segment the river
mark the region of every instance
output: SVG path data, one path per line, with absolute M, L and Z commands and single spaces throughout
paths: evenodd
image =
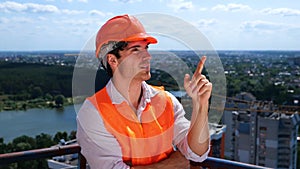
M 31 109 L 24 111 L 0 111 L 0 137 L 4 138 L 4 142 L 7 143 L 11 141 L 15 138 L 23 135 L 27 135 L 33 137 L 42 133 L 49 134 L 53 136 L 59 131 L 66 131 L 69 135 L 71 130 L 76 130 L 76 113 L 73 105 L 71 106 L 66 106 L 63 110 L 49 109 Z

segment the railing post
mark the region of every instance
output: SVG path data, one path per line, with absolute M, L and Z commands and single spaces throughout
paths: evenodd
M 78 156 L 79 154 L 78 158 L 79 160 L 78 165 L 78 169 L 86 169 L 86 159 L 79 151 Z

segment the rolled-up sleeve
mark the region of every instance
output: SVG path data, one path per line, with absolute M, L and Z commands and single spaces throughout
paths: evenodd
M 130 167 L 125 164 L 122 159 L 122 155 L 121 148 L 118 142 L 114 136 L 106 130 L 105 125 L 104 127 L 103 121 L 95 107 L 87 99 L 83 104 L 80 110 L 77 115 L 77 140 L 81 148 L 81 152 L 85 157 L 89 165 L 92 169 L 129 169 Z
M 187 136 L 190 125 L 190 121 L 188 120 L 184 117 L 185 113 L 185 112 L 182 105 L 173 95 L 168 92 L 167 91 L 168 94 L 171 98 L 173 103 L 174 111 L 174 136 L 173 143 L 185 157 L 189 160 L 191 160 L 197 162 L 201 162 L 205 160 L 208 156 L 210 149 L 210 147 L 208 147 L 207 151 L 202 155 L 200 156 L 192 151 L 189 146 L 187 140 Z
M 194 153 L 190 148 L 187 141 L 187 137 L 186 137 L 178 144 L 177 145 L 177 146 L 181 153 L 189 160 L 196 162 L 202 162 L 207 159 L 210 149 L 210 147 L 208 147 L 208 149 L 205 153 L 200 156 L 199 155 Z

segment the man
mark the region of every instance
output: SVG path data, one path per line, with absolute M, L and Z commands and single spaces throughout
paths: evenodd
M 111 78 L 105 87 L 92 96 L 86 99 L 79 112 L 77 118 L 78 129 L 77 130 L 77 140 L 82 149 L 82 153 L 86 158 L 89 165 L 93 168 L 103 168 L 107 169 L 112 168 L 122 169 L 129 168 L 163 168 L 164 165 L 171 164 L 176 165 L 181 162 L 177 159 L 184 157 L 189 160 L 200 162 L 206 159 L 208 154 L 209 150 L 208 111 L 209 98 L 211 94 L 212 85 L 201 72 L 205 62 L 205 57 L 202 58 L 192 78 L 185 74 L 184 87 L 188 95 L 192 98 L 193 107 L 191 123 L 184 116 L 185 113 L 182 106 L 174 96 L 161 88 L 148 85 L 145 81 L 150 79 L 150 64 L 151 56 L 148 52 L 148 45 L 158 43 L 155 38 L 146 33 L 142 25 L 135 17 L 126 15 L 120 15 L 109 20 L 99 29 L 96 39 L 96 54 L 103 66 L 107 71 Z M 175 153 L 173 149 L 178 149 Z

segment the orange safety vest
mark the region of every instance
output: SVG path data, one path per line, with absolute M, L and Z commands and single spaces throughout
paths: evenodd
M 108 131 L 113 134 L 118 141 L 121 147 L 123 161 L 130 166 L 151 164 L 162 160 L 168 157 L 172 153 L 173 149 L 172 143 L 174 128 L 173 129 L 174 121 L 174 116 L 173 105 L 171 99 L 163 90 L 159 90 L 158 94 L 155 95 L 147 105 L 141 116 L 141 123 L 138 119 L 135 113 L 125 101 L 120 104 L 113 105 L 107 92 L 106 87 L 87 99 L 98 109 L 99 114 L 101 115 L 105 126 Z

